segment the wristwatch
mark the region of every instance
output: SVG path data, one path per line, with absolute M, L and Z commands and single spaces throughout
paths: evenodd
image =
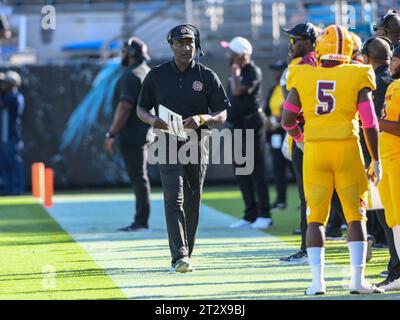
M 111 139 L 115 138 L 115 135 L 110 132 L 107 132 L 106 135 L 106 139 Z

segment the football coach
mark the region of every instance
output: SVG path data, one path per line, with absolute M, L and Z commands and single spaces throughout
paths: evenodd
M 167 35 L 167 40 L 173 53 L 173 59 L 152 69 L 145 78 L 138 98 L 137 116 L 155 129 L 169 130 L 168 124 L 159 118 L 159 106 L 161 105 L 182 116 L 185 131 L 195 130 L 197 138 L 195 142 L 198 151 L 196 161 L 186 164 L 177 157 L 181 148 L 189 142 L 185 141 L 178 141 L 176 136 L 170 135 L 166 137 L 165 152 L 170 156 L 165 163 L 158 163 L 163 187 L 165 213 L 169 244 L 172 260 L 172 268 L 177 272 L 185 273 L 193 270 L 190 260 L 193 251 L 198 223 L 202 189 L 208 160 L 208 139 L 209 125 L 218 124 L 225 122 L 230 103 L 225 91 L 216 73 L 194 59 L 196 54 L 202 55 L 199 30 L 189 23 L 172 28 Z M 171 157 L 170 149 L 175 138 L 177 146 L 175 157 Z M 155 130 L 159 138 L 164 133 L 159 130 Z M 154 107 L 155 115 L 150 112 Z

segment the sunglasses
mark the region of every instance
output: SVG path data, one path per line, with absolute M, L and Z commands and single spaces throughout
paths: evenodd
M 290 40 L 289 40 L 292 45 L 294 45 L 299 41 L 301 41 L 308 40 L 303 38 L 298 38 L 290 37 Z

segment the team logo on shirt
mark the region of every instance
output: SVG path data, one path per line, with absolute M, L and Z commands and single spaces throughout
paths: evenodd
M 203 90 L 203 86 L 202 82 L 198 81 L 194 81 L 192 86 L 195 91 L 201 91 Z

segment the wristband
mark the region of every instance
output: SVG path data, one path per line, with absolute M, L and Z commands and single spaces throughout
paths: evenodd
M 283 105 L 283 109 L 287 110 L 294 113 L 299 114 L 301 111 L 301 107 L 295 105 L 287 101 L 285 101 Z
M 304 136 L 302 132 L 300 130 L 300 132 L 297 136 L 293 137 L 293 140 L 298 143 L 302 142 L 304 140 Z
M 286 130 L 284 131 L 289 131 L 295 129 L 297 127 L 298 127 L 297 121 L 296 123 L 291 126 L 286 126 L 283 124 L 281 124 L 282 128 Z

